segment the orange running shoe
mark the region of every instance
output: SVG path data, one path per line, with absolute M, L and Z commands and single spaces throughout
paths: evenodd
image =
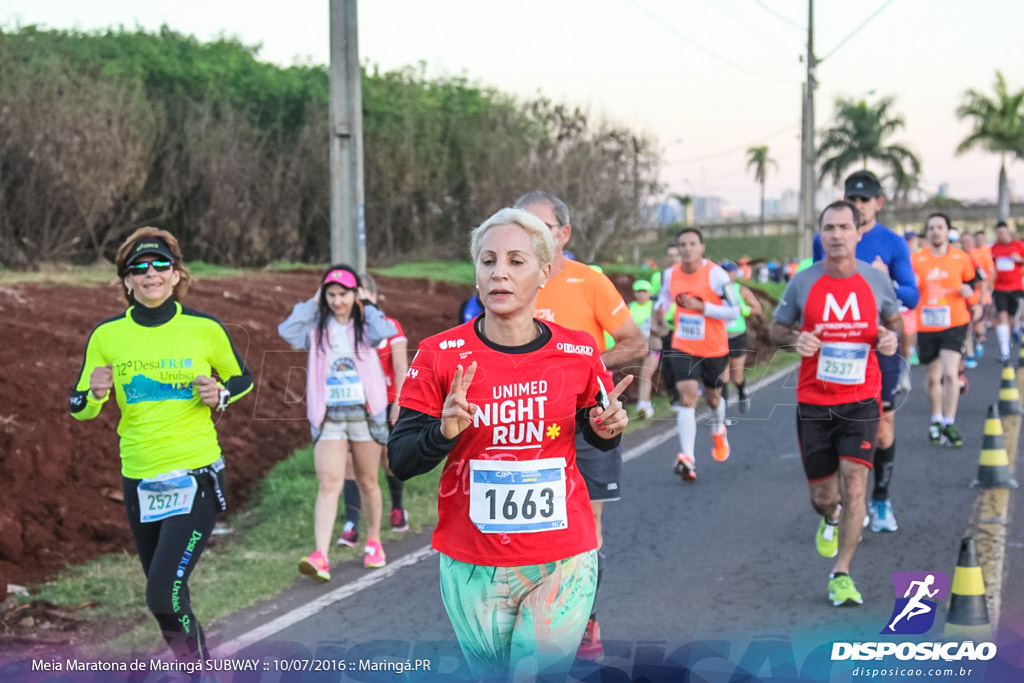
M 718 433 L 712 432 L 714 444 L 712 451 L 712 455 L 716 461 L 723 462 L 727 460 L 730 454 L 730 447 L 727 438 L 727 430 L 724 425 Z
M 677 459 L 674 470 L 675 474 L 679 475 L 684 481 L 692 481 L 696 480 L 695 463 L 692 456 L 679 453 Z

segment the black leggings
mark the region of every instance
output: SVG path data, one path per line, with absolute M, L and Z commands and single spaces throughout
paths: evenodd
M 160 521 L 141 523 L 137 487 L 140 480 L 123 478 L 123 490 L 127 519 L 133 535 L 147 582 L 146 594 L 147 606 L 156 619 L 163 636 L 177 659 L 191 661 L 210 658 L 206 650 L 201 627 L 192 610 L 188 585 L 188 579 L 207 543 L 222 505 L 222 496 L 218 496 L 214 486 L 213 477 L 217 477 L 220 492 L 224 491 L 224 470 L 217 473 L 204 472 L 195 474 L 198 486 L 191 513 L 166 518 Z

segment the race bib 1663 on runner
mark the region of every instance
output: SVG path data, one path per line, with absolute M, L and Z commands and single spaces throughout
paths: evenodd
M 566 489 L 565 471 L 566 463 L 564 457 L 522 461 L 470 460 L 470 519 L 482 533 L 529 533 L 567 528 Z

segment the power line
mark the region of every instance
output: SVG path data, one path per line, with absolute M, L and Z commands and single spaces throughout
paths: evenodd
M 762 43 L 771 48 L 775 53 L 792 62 L 793 54 L 786 52 L 775 43 L 767 39 L 768 32 L 761 29 L 753 29 L 746 23 L 735 16 L 732 12 L 727 9 L 726 5 L 719 0 L 711 0 L 709 4 L 726 17 L 752 35 Z
M 792 21 L 769 6 L 761 0 L 754 0 L 755 3 L 774 16 L 785 23 L 803 32 L 806 32 L 806 27 L 798 24 Z
M 738 70 L 758 78 L 786 83 L 795 83 L 799 81 L 776 77 L 752 71 L 707 48 L 685 35 L 669 24 L 663 19 L 646 8 L 636 0 L 629 0 L 629 2 L 653 20 L 657 22 L 665 29 L 672 33 L 678 38 L 710 56 Z
M 690 163 L 703 161 L 734 153 L 737 151 L 744 151 L 755 145 L 753 144 L 742 145 L 697 157 L 682 159 L 669 163 Z M 760 137 L 759 141 L 770 139 L 789 131 L 801 124 L 797 121 L 766 135 Z
M 819 63 L 827 59 L 837 52 L 840 48 L 862 29 L 895 0 L 887 0 L 882 5 L 863 22 L 859 25 L 837 45 L 823 57 L 816 59 Z

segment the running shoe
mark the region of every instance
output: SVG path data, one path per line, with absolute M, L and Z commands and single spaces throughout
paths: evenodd
M 843 606 L 851 606 L 864 604 L 861 594 L 856 588 L 852 578 L 848 575 L 841 575 L 829 580 L 829 598 L 834 606 L 838 607 Z
M 910 392 L 912 387 L 909 366 L 900 373 L 897 387 L 897 391 L 906 394 Z
M 963 443 L 961 436 L 956 427 L 952 423 L 945 426 L 943 430 L 943 435 L 951 447 L 962 447 Z
M 638 402 L 637 409 L 637 413 L 636 417 L 640 420 L 651 419 L 654 417 L 654 410 L 652 404 L 649 402 Z
M 978 359 L 983 358 L 984 354 L 985 347 L 982 341 L 979 340 L 975 342 L 975 357 Z
M 407 511 L 403 509 L 393 509 L 390 513 L 391 530 L 397 532 L 403 532 L 409 530 Z
M 695 463 L 692 456 L 678 453 L 674 471 L 678 475 L 685 481 L 692 481 L 696 480 Z
M 916 366 L 920 363 L 916 347 L 912 347 L 910 352 L 909 363 L 912 366 Z
M 892 501 L 886 500 L 884 501 L 871 501 L 869 505 L 869 515 L 871 519 L 871 530 L 874 532 L 897 532 L 898 526 L 893 514 Z
M 358 530 L 355 523 L 351 521 L 346 521 L 341 536 L 337 539 L 337 544 L 352 547 L 357 547 L 359 535 Z
M 1001 353 L 1000 356 L 1000 361 L 1001 363 L 1005 363 L 1009 361 L 1010 359 L 1010 354 L 1008 353 Z
M 329 563 L 327 558 L 321 551 L 317 550 L 299 562 L 298 568 L 300 573 L 310 577 L 319 582 L 328 582 L 330 578 Z
M 712 432 L 713 444 L 712 455 L 716 461 L 723 462 L 727 460 L 730 454 L 730 449 L 727 438 L 727 430 L 724 425 L 719 432 Z
M 969 356 L 964 360 L 965 368 L 970 369 L 977 368 L 978 364 L 975 356 Z
M 937 422 L 932 422 L 929 427 L 928 431 L 930 442 L 933 444 L 941 444 L 943 437 L 943 429 L 941 424 Z
M 386 566 L 386 558 L 380 541 L 367 541 L 364 551 L 364 567 L 369 568 L 379 568 Z
M 746 393 L 745 384 L 738 386 L 738 396 L 740 412 L 745 414 L 749 411 L 750 405 L 750 396 Z
M 829 524 L 824 517 L 822 517 L 816 535 L 816 547 L 819 554 L 825 558 L 834 558 L 838 553 L 838 524 Z
M 596 618 L 591 617 L 587 623 L 581 643 L 576 654 L 576 659 L 594 662 L 599 662 L 603 656 L 604 652 L 602 643 L 600 637 L 600 629 L 599 624 Z

